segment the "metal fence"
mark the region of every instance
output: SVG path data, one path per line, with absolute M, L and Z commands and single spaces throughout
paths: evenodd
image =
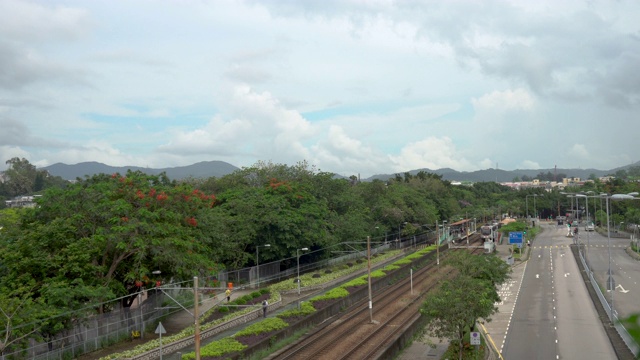
M 582 251 L 578 251 L 581 262 L 588 275 L 590 282 L 607 314 L 611 322 L 622 339 L 633 354 L 640 354 L 640 345 L 636 343 L 624 326 L 620 323 L 617 312 L 612 311 L 610 304 L 601 290 L 584 256 Z M 611 291 L 615 291 L 615 289 L 611 289 Z
M 136 298 L 131 307 L 122 307 L 123 297 L 104 304 L 106 308 L 113 308 L 113 310 L 106 313 L 76 319 L 73 327 L 45 341 L 31 338 L 28 344 L 24 349 L 6 351 L 0 358 L 4 360 L 22 359 L 53 360 L 76 358 L 80 355 L 101 349 L 111 344 L 138 336 L 144 337 L 146 329 L 156 325 L 165 316 L 177 311 L 184 311 L 172 305 L 172 298 L 181 298 L 189 292 L 192 293 L 192 289 L 169 286 L 143 291 L 134 295 Z
M 166 284 L 159 287 L 134 294 L 135 298 L 130 308 L 122 306 L 124 297 L 99 305 L 112 310 L 103 314 L 88 316 L 77 315 L 73 328 L 65 331 L 46 341 L 31 339 L 27 346 L 18 350 L 9 348 L 0 356 L 0 360 L 34 359 L 39 360 L 58 360 L 75 358 L 82 354 L 92 352 L 118 342 L 139 336 L 144 338 L 146 330 L 153 329 L 165 317 L 193 306 L 193 288 L 191 282 Z M 222 289 L 231 283 L 236 287 L 258 287 L 258 269 L 260 284 L 280 281 L 290 278 L 296 278 L 298 270 L 302 274 L 367 257 L 366 247 L 362 249 L 362 242 L 337 244 L 335 249 L 329 248 L 306 252 L 304 255 L 325 251 L 343 254 L 319 261 L 297 265 L 296 257 L 267 263 L 242 269 L 219 272 L 216 277 L 205 279 L 200 287 L 209 290 L 216 290 L 208 286 L 216 283 Z M 375 255 L 388 249 L 399 249 L 435 243 L 435 235 L 425 234 L 403 238 L 388 242 L 374 242 L 371 247 L 371 254 Z M 283 264 L 296 264 L 282 270 Z

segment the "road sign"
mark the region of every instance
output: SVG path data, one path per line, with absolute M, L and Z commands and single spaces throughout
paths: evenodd
M 473 345 L 481 345 L 480 333 L 478 332 L 471 332 L 470 335 L 470 344 Z
M 166 331 L 161 323 L 162 322 L 159 322 L 157 327 L 155 331 L 155 334 L 165 334 L 166 332 Z
M 509 244 L 522 244 L 523 242 L 523 232 L 509 232 Z

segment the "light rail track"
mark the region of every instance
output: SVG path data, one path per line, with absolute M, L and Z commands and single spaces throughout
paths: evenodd
M 441 279 L 452 277 L 455 273 L 455 269 L 444 267 L 438 270 L 434 258 L 424 266 L 413 273 L 412 279 L 407 277 L 372 295 L 373 310 L 371 316 L 368 305 L 368 299 L 358 302 L 352 306 L 343 314 L 333 321 L 329 321 L 315 328 L 312 332 L 295 344 L 272 355 L 269 359 L 315 359 L 319 358 L 336 359 L 377 359 L 404 330 L 405 324 L 412 323 L 419 315 L 419 309 L 425 294 L 436 286 Z M 475 243 L 482 242 L 480 235 L 471 237 L 469 241 Z M 451 249 L 441 251 L 441 257 L 445 257 L 448 251 L 461 251 L 461 249 Z M 472 248 L 468 250 L 477 253 L 483 250 L 476 248 Z M 413 279 L 413 295 L 409 285 Z

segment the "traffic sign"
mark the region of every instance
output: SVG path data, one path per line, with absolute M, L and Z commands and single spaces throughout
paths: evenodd
M 509 244 L 522 244 L 523 242 L 523 232 L 509 232 Z
M 470 335 L 470 344 L 473 345 L 481 345 L 480 333 L 478 332 L 471 332 Z
M 166 331 L 161 322 L 159 322 L 157 327 L 155 331 L 155 334 L 159 334 L 161 335 L 166 333 Z

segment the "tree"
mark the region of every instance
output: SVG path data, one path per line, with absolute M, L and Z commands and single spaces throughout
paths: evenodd
M 421 308 L 421 312 L 427 323 L 428 333 L 441 339 L 449 339 L 458 344 L 459 359 L 462 359 L 463 341 L 464 335 L 473 328 L 477 319 L 482 318 L 490 322 L 490 316 L 496 313 L 498 309 L 494 304 L 498 300 L 496 291 L 493 285 L 488 281 L 475 279 L 467 275 L 460 274 L 451 280 L 444 281 L 439 289 L 427 297 Z
M 163 275 L 175 281 L 190 280 L 194 276 L 210 275 L 217 271 L 219 264 L 214 249 L 218 246 L 207 231 L 211 218 L 206 216 L 215 202 L 215 197 L 170 181 L 164 175 L 152 176 L 137 172 L 128 172 L 126 176 L 102 174 L 80 181 L 66 189 L 52 188 L 47 190 L 36 208 L 27 209 L 20 222 L 20 232 L 10 234 L 10 239 L 3 239 L 0 249 L 3 271 L 0 275 L 0 288 L 11 288 L 18 284 L 29 286 L 29 296 L 46 308 L 38 314 L 61 315 L 52 323 L 42 323 L 38 331 L 45 337 L 68 328 L 83 314 L 74 310 L 86 309 L 87 304 L 96 304 L 138 292 L 142 286 L 155 287 L 147 276 L 154 270 L 161 270 Z M 122 307 L 131 306 L 133 295 L 122 300 Z M 101 305 L 97 311 L 105 310 Z
M 5 184 L 6 190 L 9 196 L 27 195 L 32 193 L 33 191 L 36 178 L 36 167 L 28 162 L 30 161 L 23 158 L 21 159 L 16 157 L 6 161 L 8 168 L 5 173 L 8 179 Z
M 460 358 L 462 360 L 463 338 L 467 331 L 473 329 L 478 318 L 482 318 L 487 322 L 491 321 L 490 316 L 498 311 L 494 304 L 501 300 L 495 287 L 508 279 L 511 269 L 506 263 L 493 254 L 485 256 L 476 256 L 466 251 L 457 251 L 450 254 L 444 264 L 455 268 L 460 272 L 454 279 L 444 282 L 440 288 L 432 295 L 428 296 L 421 309 L 422 314 L 426 316 L 428 327 L 433 335 L 439 338 L 446 338 L 451 339 L 458 343 Z
M 511 272 L 511 267 L 504 261 L 493 254 L 479 256 L 473 255 L 465 251 L 452 252 L 443 264 L 450 265 L 459 270 L 460 274 L 468 276 L 479 280 L 488 281 L 493 287 L 503 283 L 508 279 Z

